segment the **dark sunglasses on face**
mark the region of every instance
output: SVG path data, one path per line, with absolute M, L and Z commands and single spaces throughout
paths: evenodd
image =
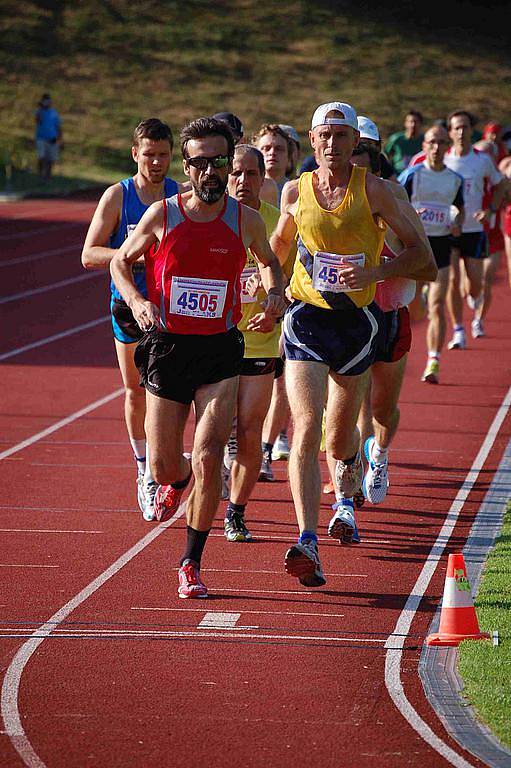
M 186 162 L 190 165 L 200 170 L 206 170 L 210 163 L 214 169 L 224 168 L 228 166 L 230 159 L 229 155 L 218 155 L 213 157 L 200 156 L 190 157 L 186 157 Z

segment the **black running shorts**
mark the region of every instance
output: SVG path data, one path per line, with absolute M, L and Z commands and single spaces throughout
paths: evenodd
M 488 239 L 486 233 L 484 232 L 478 232 L 462 233 L 461 237 L 452 238 L 452 247 L 457 248 L 460 252 L 462 258 L 484 259 L 484 258 L 488 257 Z
M 390 363 L 398 361 L 410 350 L 412 337 L 409 311 L 407 307 L 402 307 L 397 310 L 393 310 L 383 313 L 383 317 L 380 323 L 380 332 L 378 336 L 378 341 L 375 358 L 374 362 L 383 362 Z
M 210 335 L 173 334 L 159 331 L 151 331 L 145 334 L 137 345 L 135 352 L 135 363 L 140 373 L 141 384 L 153 395 L 185 404 L 190 404 L 193 400 L 197 389 L 201 386 L 217 382 L 240 375 L 243 360 L 244 348 L 243 334 L 236 328 L 232 328 L 228 332 Z
M 453 245 L 452 238 L 449 234 L 445 236 L 429 237 L 428 239 L 434 255 L 438 270 L 450 266 L 450 259 L 451 249 Z
M 258 376 L 267 374 L 271 374 L 275 373 L 277 361 L 281 358 L 244 358 L 241 370 L 239 375 L 246 376 Z

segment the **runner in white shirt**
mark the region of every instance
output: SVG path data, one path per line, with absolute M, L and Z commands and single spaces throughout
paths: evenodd
M 461 237 L 453 241 L 453 252 L 451 262 L 451 277 L 448 294 L 448 302 L 453 321 L 454 331 L 452 340 L 448 344 L 448 349 L 463 349 L 466 345 L 465 333 L 463 323 L 463 301 L 460 286 L 460 269 L 459 258 L 463 259 L 468 280 L 469 294 L 472 298 L 473 305 L 477 307 L 482 288 L 483 260 L 487 255 L 487 240 L 483 222 L 490 222 L 492 217 L 500 206 L 505 193 L 505 183 L 503 177 L 487 154 L 474 151 L 471 142 L 472 127 L 469 112 L 459 110 L 448 116 L 448 128 L 453 147 L 445 157 L 445 164 L 464 178 L 464 187 L 465 215 Z M 488 209 L 483 210 L 482 205 L 485 186 L 488 182 L 493 192 L 492 203 Z M 472 322 L 472 336 L 476 338 L 481 335 L 478 324 L 481 322 L 475 318 Z
M 464 212 L 463 177 L 445 166 L 444 158 L 450 142 L 447 131 L 443 126 L 434 125 L 426 131 L 423 144 L 425 155 L 424 162 L 407 168 L 399 177 L 399 181 L 407 191 L 410 201 L 420 217 L 435 257 L 438 273 L 436 280 L 429 285 L 428 296 L 428 315 L 429 321 L 427 333 L 428 361 L 421 381 L 437 384 L 439 380 L 439 361 L 445 338 L 446 327 L 445 302 L 449 279 L 449 271 L 452 236 L 460 237 Z M 451 206 L 455 206 L 457 212 L 455 218 L 451 222 Z

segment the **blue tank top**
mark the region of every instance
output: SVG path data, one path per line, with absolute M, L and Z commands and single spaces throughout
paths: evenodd
M 109 246 L 114 249 L 118 249 L 138 223 L 149 206 L 142 203 L 137 194 L 133 178 L 130 177 L 118 183 L 122 186 L 123 196 L 120 224 L 116 232 L 110 237 Z M 138 263 L 133 266 L 133 275 L 137 288 L 143 295 L 147 296 L 145 269 L 144 264 Z M 165 178 L 164 191 L 164 197 L 169 198 L 177 194 L 179 190 L 177 182 L 170 178 Z M 112 280 L 111 280 L 110 287 L 113 299 L 123 299 Z

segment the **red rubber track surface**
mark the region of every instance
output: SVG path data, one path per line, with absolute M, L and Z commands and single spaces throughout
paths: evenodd
M 499 270 L 485 339 L 470 342 L 467 351 L 443 353 L 439 387 L 419 382 L 425 359 L 425 322 L 414 326 L 414 341 L 401 399 L 401 425 L 391 450 L 391 487 L 384 506 L 365 505 L 358 515 L 363 542 L 358 546 L 342 547 L 325 537 L 332 497 L 322 497 L 320 550 L 328 582 L 324 589 L 306 590 L 283 571 L 283 557 L 297 530 L 284 462 L 274 462 L 277 482 L 257 485 L 245 516 L 256 541 L 248 545 L 228 544 L 223 536 L 223 501 L 203 559 L 203 575 L 211 594 L 207 601 L 179 601 L 176 592 L 176 569 L 184 541 L 184 521 L 180 517 L 82 603 L 39 646 L 24 669 L 17 704 L 24 731 L 41 762 L 48 767 L 245 766 L 306 766 L 357 767 L 446 766 L 450 764 L 416 733 L 395 707 L 384 684 L 385 645 L 509 386 L 511 332 L 507 275 Z M 156 526 L 143 522 L 136 505 L 134 464 L 125 430 L 120 396 L 1 460 L 0 640 L 2 675 L 29 636 Z M 108 321 L 68 337 L 12 356 L 3 361 L 0 415 L 0 452 L 5 451 L 118 389 L 120 383 Z M 4 204 L 0 209 L 0 268 L 3 297 L 83 276 L 78 254 L 95 203 L 82 199 Z M 7 353 L 108 314 L 107 275 L 103 274 L 0 305 L 3 332 L 0 353 Z M 401 673 L 407 697 L 437 735 L 475 766 L 482 765 L 451 741 L 424 697 L 417 670 L 421 646 L 442 592 L 447 553 L 460 550 L 510 437 L 511 421 L 508 415 L 460 516 L 455 531 L 422 601 L 406 641 Z M 241 614 L 234 629 L 199 629 L 206 612 Z M 4 731 L 0 736 L 0 765 L 25 765 Z

